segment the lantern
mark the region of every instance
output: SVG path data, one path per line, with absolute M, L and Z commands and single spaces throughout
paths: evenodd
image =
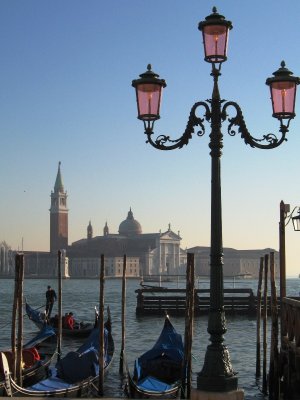
M 268 78 L 265 83 L 270 87 L 271 96 L 273 111 L 273 117 L 280 119 L 290 119 L 295 117 L 295 110 L 296 88 L 300 81 L 298 77 L 292 76 L 293 73 L 285 67 L 285 62 L 281 61 L 281 66 L 278 70 L 273 73 L 274 77 Z
M 217 13 L 216 7 L 213 7 L 213 13 L 205 18 L 205 21 L 201 21 L 198 26 L 198 30 L 202 31 L 204 47 L 205 55 L 205 61 L 212 63 L 221 63 L 227 60 L 227 52 L 228 34 L 230 29 L 232 29 L 232 22 L 225 20 L 224 16 Z
M 147 70 L 145 73 L 139 75 L 140 78 L 132 81 L 132 85 L 136 90 L 136 96 L 138 111 L 138 118 L 144 121 L 154 121 L 160 118 L 159 111 L 160 113 L 160 107 L 162 91 L 162 88 L 166 87 L 166 83 L 163 79 L 159 79 L 159 75 L 155 73 L 151 70 L 151 65 L 148 63 Z

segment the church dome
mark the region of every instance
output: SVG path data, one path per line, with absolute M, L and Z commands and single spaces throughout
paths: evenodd
M 121 224 L 119 226 L 119 234 L 121 235 L 130 236 L 142 234 L 142 229 L 140 223 L 134 219 L 133 214 L 130 207 L 130 211 L 128 213 L 127 219 L 121 222 Z

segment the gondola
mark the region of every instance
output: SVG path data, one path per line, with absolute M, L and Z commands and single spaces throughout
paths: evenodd
M 91 388 L 95 388 L 99 378 L 98 356 L 100 331 L 99 326 L 94 328 L 90 335 L 82 345 L 74 352 L 70 352 L 56 364 L 56 366 L 50 369 L 50 376 L 47 378 L 29 387 L 25 388 L 18 386 L 11 376 L 5 357 L 1 352 L 3 366 L 10 385 L 11 393 L 18 395 L 28 397 L 81 397 L 90 393 Z M 105 323 L 104 334 L 104 372 L 107 372 L 112 362 L 114 351 L 114 343 L 111 331 L 111 320 L 110 315 Z
M 22 351 L 22 360 L 24 364 L 24 368 L 22 370 L 22 377 L 23 385 L 26 386 L 32 385 L 41 380 L 47 377 L 49 367 L 56 353 L 57 345 L 57 337 L 52 327 L 45 326 L 38 334 L 24 345 Z M 0 368 L 0 396 L 4 396 L 6 394 L 5 383 L 5 376 L 3 368 Z M 12 350 L 2 350 L 6 357 L 9 368 L 12 368 L 13 362 Z
M 172 398 L 180 396 L 183 372 L 184 352 L 182 337 L 175 329 L 169 319 L 168 315 L 166 315 L 164 325 L 160 335 L 153 347 L 135 360 L 134 367 L 134 371 L 132 377 L 126 364 L 128 381 L 126 387 L 126 392 L 129 398 Z
M 70 329 L 62 328 L 62 337 L 88 337 L 90 333 L 91 333 L 93 329 L 95 324 L 90 322 L 81 322 L 75 321 L 74 329 Z M 53 318 L 49 322 L 45 320 L 45 315 L 44 313 L 34 309 L 26 302 L 26 313 L 29 319 L 40 329 L 46 324 L 50 325 L 57 332 L 58 328 L 55 326 L 53 326 Z

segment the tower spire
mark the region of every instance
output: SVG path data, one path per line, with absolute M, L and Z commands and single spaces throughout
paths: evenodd
M 93 237 L 93 229 L 91 224 L 91 220 L 90 219 L 87 229 L 87 237 L 88 239 L 92 239 Z
M 61 170 L 61 161 L 59 161 L 58 166 L 58 170 L 54 187 L 54 192 L 58 193 L 59 192 L 64 192 L 64 188 L 62 179 Z
M 103 231 L 103 236 L 108 236 L 109 234 L 109 227 L 108 229 L 107 221 L 106 221 Z

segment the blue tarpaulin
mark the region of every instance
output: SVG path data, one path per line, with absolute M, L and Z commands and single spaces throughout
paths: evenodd
M 158 339 L 153 348 L 142 355 L 138 360 L 140 364 L 149 360 L 154 359 L 163 355 L 172 360 L 176 362 L 181 363 L 183 359 L 184 353 L 183 343 L 181 335 L 177 333 L 175 329 L 167 317 L 162 331 Z
M 55 332 L 52 327 L 45 325 L 39 333 L 33 338 L 29 341 L 22 347 L 26 348 L 24 349 L 34 347 L 38 344 L 44 341 L 55 334 Z

